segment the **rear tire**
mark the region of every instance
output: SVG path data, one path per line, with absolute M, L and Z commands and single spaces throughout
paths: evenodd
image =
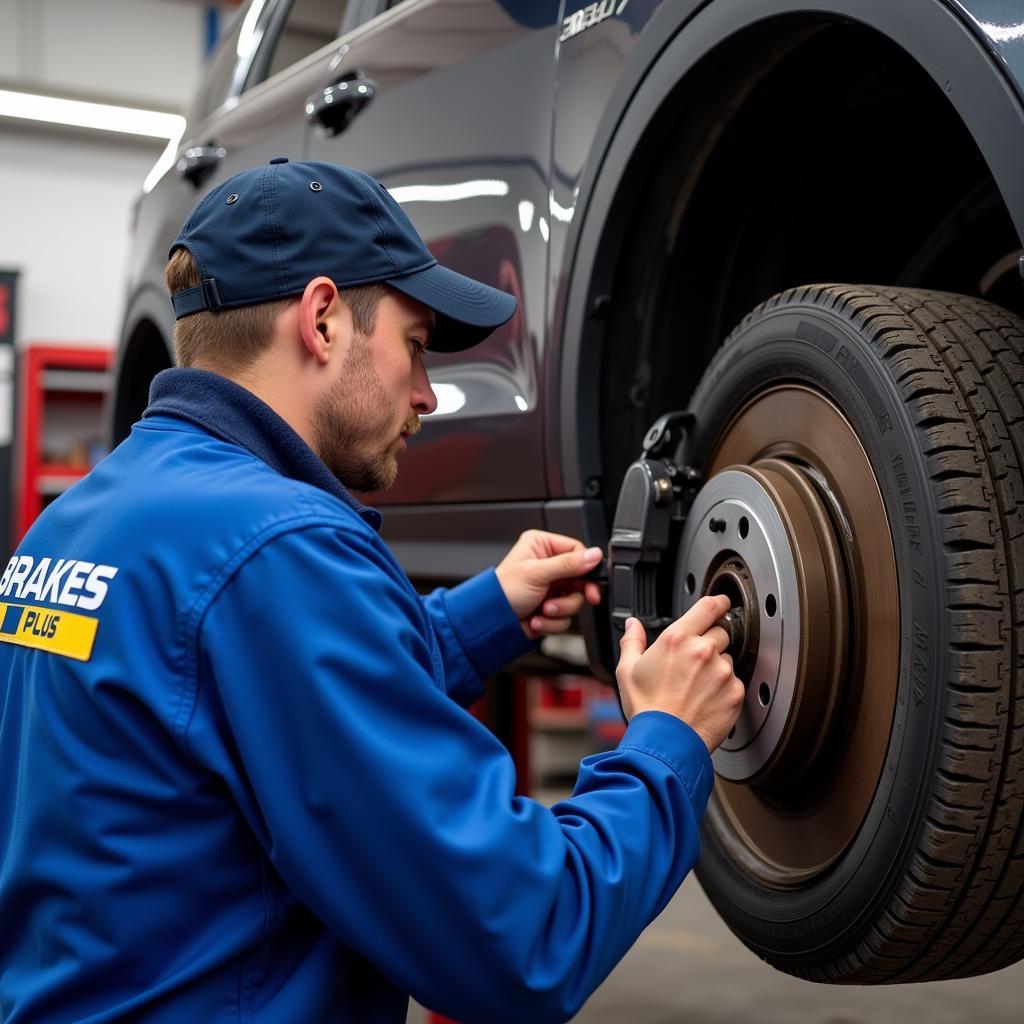
M 867 984 L 959 978 L 1001 969 L 1024 957 L 1024 373 L 1024 325 L 1013 315 L 985 301 L 944 293 L 885 287 L 822 285 L 791 290 L 774 297 L 745 318 L 710 365 L 690 404 L 698 419 L 691 454 L 706 470 L 722 470 L 715 460 L 745 408 L 775 389 L 796 388 L 834 406 L 856 434 L 874 478 L 890 536 L 898 615 L 888 627 L 856 612 L 858 595 L 850 593 L 849 644 L 867 649 L 889 628 L 894 652 L 892 677 L 875 690 L 847 678 L 837 721 L 813 770 L 787 789 L 764 792 L 747 785 L 741 799 L 729 806 L 730 785 L 719 780 L 706 821 L 699 880 L 728 925 L 752 950 L 783 971 L 818 982 Z M 869 765 L 863 817 L 814 869 L 763 871 L 742 817 L 753 800 L 770 827 L 783 831 L 818 813 L 823 830 L 843 793 L 828 790 L 841 765 L 855 763 L 851 720 L 886 691 L 888 737 L 879 736 L 877 765 Z M 786 427 L 773 439 L 743 441 L 745 463 L 764 457 L 800 460 L 826 478 L 835 467 L 813 465 L 821 438 L 791 436 L 792 446 L 778 442 Z M 888 555 L 860 550 L 855 535 L 846 547 L 847 568 Z

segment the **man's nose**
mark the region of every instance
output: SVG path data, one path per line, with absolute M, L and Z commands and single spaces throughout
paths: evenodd
M 412 406 L 419 415 L 426 415 L 434 412 L 438 404 L 436 396 L 430 384 L 425 368 L 420 363 L 419 371 L 414 380 L 412 398 Z

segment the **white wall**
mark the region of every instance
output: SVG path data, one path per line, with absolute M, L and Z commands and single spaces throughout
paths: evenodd
M 0 0 L 0 77 L 24 89 L 60 93 L 96 95 L 141 106 L 181 111 L 198 84 L 206 46 L 205 5 L 193 0 Z
M 130 140 L 108 133 L 71 131 L 0 119 L 0 268 L 19 270 L 17 342 L 114 343 L 122 315 L 131 208 L 145 177 L 166 144 L 159 140 Z M 206 40 L 205 4 L 187 0 L 0 0 L 0 87 L 109 100 L 132 106 L 181 111 L 188 105 L 202 73 Z M 220 26 L 228 22 L 231 8 L 223 8 Z
M 148 146 L 43 131 L 10 129 L 9 123 L 0 126 L 0 268 L 20 270 L 16 343 L 22 345 L 29 340 L 65 343 L 115 343 L 122 311 L 131 206 L 143 179 L 164 146 L 160 141 Z

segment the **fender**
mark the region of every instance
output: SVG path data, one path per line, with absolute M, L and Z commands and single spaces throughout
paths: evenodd
M 121 406 L 132 398 L 135 389 L 123 386 L 124 377 L 133 375 L 140 357 L 146 357 L 146 363 L 159 363 L 166 366 L 173 365 L 172 339 L 174 323 L 173 311 L 162 281 L 154 279 L 147 273 L 136 286 L 129 300 L 123 321 L 115 357 L 114 382 L 111 401 L 107 403 L 105 428 L 108 444 L 112 447 L 124 439 L 133 417 Z M 155 345 L 163 346 L 161 350 L 141 353 L 133 342 L 139 329 L 148 324 L 158 338 L 138 339 L 139 344 L 147 347 Z
M 558 454 L 547 463 L 548 487 L 552 495 L 584 495 L 586 480 L 602 475 L 598 422 L 603 330 L 589 315 L 595 296 L 608 293 L 627 224 L 627 204 L 619 202 L 631 181 L 642 180 L 641 142 L 654 116 L 695 65 L 738 32 L 768 18 L 817 12 L 862 23 L 886 36 L 915 60 L 939 85 L 976 142 L 1021 238 L 1024 234 L 1024 122 L 1024 63 L 1012 39 L 984 20 L 993 5 L 987 0 L 891 4 L 888 0 L 819 0 L 813 6 L 788 0 L 732 0 L 703 4 L 689 0 L 662 4 L 645 27 L 624 66 L 594 138 L 579 187 L 578 212 L 570 226 L 561 265 L 552 267 L 551 282 L 566 282 L 563 300 L 552 287 L 549 314 L 553 337 L 563 339 L 546 368 L 547 418 L 545 450 Z

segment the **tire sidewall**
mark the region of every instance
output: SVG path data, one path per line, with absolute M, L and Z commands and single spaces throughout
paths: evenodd
M 701 466 L 733 416 L 755 395 L 782 383 L 802 383 L 821 392 L 838 406 L 854 428 L 873 468 L 889 522 L 897 570 L 900 616 L 899 676 L 893 723 L 882 773 L 864 822 L 851 845 L 825 875 L 799 889 L 781 892 L 758 886 L 725 855 L 707 830 L 698 874 L 707 894 L 734 931 L 758 952 L 782 963 L 790 959 L 804 967 L 827 962 L 866 932 L 891 897 L 906 869 L 919 832 L 939 752 L 946 677 L 944 591 L 938 511 L 918 430 L 879 349 L 862 336 L 851 320 L 809 302 L 785 302 L 745 321 L 712 363 L 690 404 L 697 417 L 690 455 Z

